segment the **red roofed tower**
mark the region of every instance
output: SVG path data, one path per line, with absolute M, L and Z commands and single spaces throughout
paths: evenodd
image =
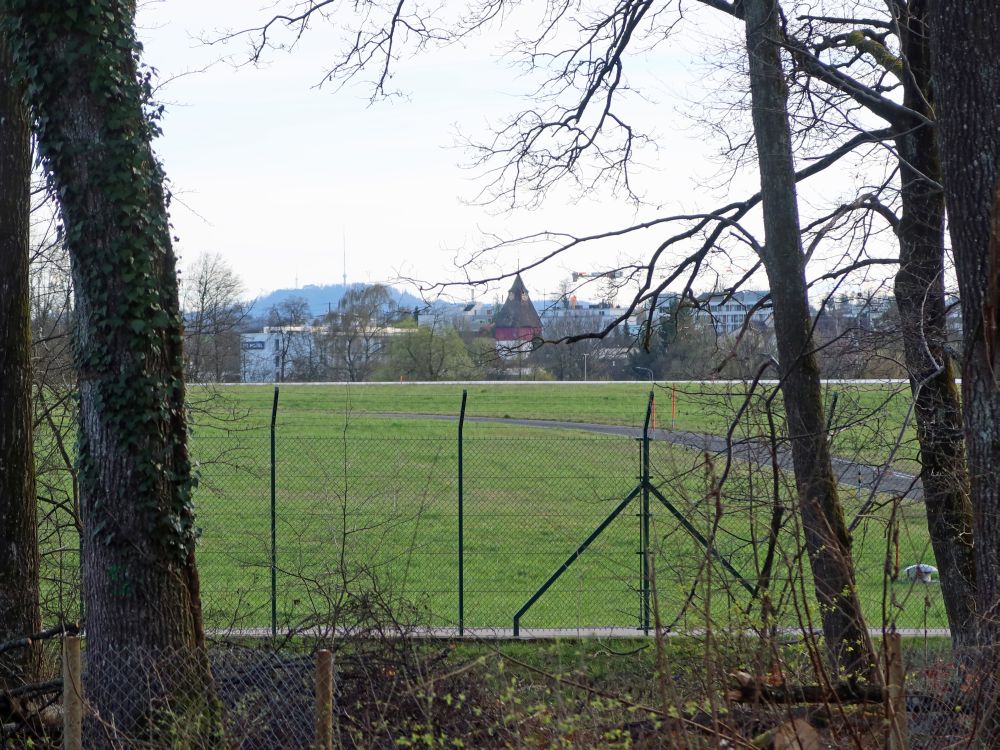
M 523 348 L 524 344 L 540 336 L 542 328 L 541 320 L 531 301 L 527 290 L 519 274 L 517 274 L 508 294 L 505 302 L 495 317 L 495 330 L 494 337 L 499 347 L 510 349 Z

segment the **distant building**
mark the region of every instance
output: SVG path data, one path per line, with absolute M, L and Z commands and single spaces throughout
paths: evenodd
M 494 318 L 494 337 L 499 350 L 524 350 L 527 344 L 541 335 L 542 323 L 520 275 L 517 274 L 504 303 Z
M 389 338 L 405 334 L 413 329 L 389 325 L 380 325 L 367 328 L 339 329 L 324 325 L 307 326 L 284 326 L 266 327 L 259 332 L 241 334 L 241 381 L 261 383 L 322 380 L 343 381 L 366 378 L 372 366 L 386 356 Z
M 304 361 L 312 361 L 315 351 L 314 326 L 278 326 L 265 328 L 260 332 L 241 334 L 241 382 L 282 382 L 290 377 L 294 368 Z
M 739 332 L 743 327 L 748 315 L 750 315 L 750 325 L 760 330 L 772 328 L 772 309 L 768 306 L 753 310 L 754 306 L 770 293 L 763 291 L 741 290 L 730 294 L 722 292 L 701 294 L 698 298 L 698 307 L 694 312 L 694 319 L 710 326 L 720 335 L 729 335 Z
M 828 300 L 822 312 L 822 317 L 829 317 L 836 323 L 843 327 L 852 326 L 865 331 L 873 331 L 878 330 L 883 318 L 889 310 L 894 307 L 894 299 L 886 295 L 880 295 L 866 296 L 861 294 L 853 295 L 842 294 Z
M 574 297 L 551 301 L 541 306 L 539 313 L 542 324 L 546 331 L 551 331 L 550 339 L 566 335 L 588 332 L 601 332 L 614 321 L 618 321 L 611 334 L 615 336 L 633 336 L 645 319 L 645 313 L 640 310 L 630 310 L 625 307 L 603 303 L 580 302 Z
M 487 331 L 493 324 L 495 315 L 497 311 L 497 306 L 490 303 L 474 300 L 461 306 L 461 309 L 452 315 L 453 325 L 461 330 L 478 333 Z

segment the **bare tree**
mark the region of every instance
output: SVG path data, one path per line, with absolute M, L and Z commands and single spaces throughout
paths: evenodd
M 275 348 L 270 354 L 274 357 L 276 382 L 284 382 L 288 379 L 305 381 L 314 379 L 314 375 L 319 362 L 311 330 L 305 330 L 310 317 L 308 301 L 304 297 L 296 295 L 287 298 L 270 309 L 267 314 L 267 322 L 271 332 L 274 336 Z
M 635 332 L 635 342 L 629 355 L 629 369 L 636 366 L 651 369 L 656 379 L 703 379 L 713 375 L 713 367 L 723 353 L 723 342 L 709 321 L 700 319 L 695 315 L 696 301 L 674 296 L 664 302 L 654 316 L 654 322 L 650 323 L 650 316 L 646 315 L 639 331 Z
M 845 217 L 858 212 L 886 220 L 899 237 L 900 254 L 896 293 L 902 316 L 907 370 L 911 376 L 918 435 L 921 445 L 930 533 L 945 583 L 945 599 L 956 647 L 961 651 L 971 638 L 975 572 L 972 565 L 971 515 L 957 395 L 947 342 L 944 288 L 943 215 L 933 128 L 926 27 L 927 3 L 889 3 L 884 19 L 812 15 L 800 8 L 804 42 L 789 34 L 785 22 L 777 32 L 782 45 L 790 51 L 801 86 L 797 116 L 809 126 L 797 134 L 801 142 L 815 132 L 826 148 L 831 134 L 849 133 L 849 138 L 796 175 L 800 180 L 825 168 L 858 147 L 882 142 L 898 161 L 900 218 L 880 200 L 888 185 L 835 209 L 811 225 L 810 257 L 821 239 Z M 565 91 L 578 79 L 586 82 L 578 102 L 592 105 L 611 120 L 612 129 L 622 124 L 612 109 L 624 80 L 621 76 L 622 57 L 639 24 L 628 25 L 626 17 L 637 21 L 647 10 L 637 3 L 618 6 L 633 15 L 609 15 L 585 26 L 587 45 L 600 38 L 611 52 L 588 65 L 585 45 L 577 49 L 566 66 L 557 67 L 553 78 Z M 685 266 L 692 267 L 690 279 L 700 272 L 710 247 L 721 246 L 722 232 L 708 229 L 712 221 L 739 220 L 756 202 L 760 195 L 705 218 L 693 228 L 709 233 L 701 250 L 679 263 L 666 280 L 674 281 Z M 551 116 L 536 122 L 537 132 L 583 121 L 592 123 L 589 140 L 597 137 L 602 117 L 582 118 L 583 109 L 550 109 Z M 530 149 L 501 149 L 489 157 L 510 161 L 517 169 L 555 166 L 551 151 L 546 159 L 534 160 Z M 862 242 L 858 256 L 823 277 L 840 279 L 850 271 L 896 261 L 869 257 Z M 890 123 L 890 128 L 859 131 L 852 114 L 859 106 Z M 705 4 L 734 16 L 744 16 L 744 5 L 723 0 L 701 0 Z M 664 283 L 651 287 L 648 276 L 636 299 L 647 303 L 651 311 Z M 599 236 L 568 239 L 555 253 L 571 249 L 593 240 L 628 233 L 632 228 Z M 684 232 L 659 245 L 649 265 L 661 264 L 660 255 L 678 240 L 688 239 L 694 232 Z M 580 154 L 570 149 L 563 154 L 567 167 L 579 164 Z M 888 94 L 898 87 L 904 92 L 902 105 Z M 645 231 L 658 222 L 648 222 L 636 227 Z M 864 70 L 864 77 L 852 75 L 857 67 Z M 896 53 L 890 49 L 893 39 L 899 40 Z M 825 30 L 830 24 L 840 27 L 834 32 Z M 895 154 L 887 145 L 895 138 Z
M 31 311 L 34 377 L 38 389 L 52 389 L 60 391 L 73 388 L 75 384 L 75 376 L 72 371 L 71 332 L 73 321 L 73 296 L 70 263 L 65 247 L 59 236 L 56 217 L 52 213 L 56 207 L 54 199 L 42 183 L 33 190 L 32 216 L 33 236 L 30 263 Z
M 181 284 L 182 304 L 185 320 L 186 377 L 191 382 L 223 382 L 238 379 L 240 346 L 238 327 L 251 314 L 252 304 L 244 300 L 245 289 L 242 280 L 219 254 L 202 254 L 195 261 L 187 278 Z
M 543 330 L 546 337 L 563 342 L 539 347 L 529 355 L 529 361 L 544 368 L 558 380 L 597 380 L 609 377 L 614 362 L 612 341 L 604 342 L 594 339 L 585 339 L 571 344 L 564 340 L 574 335 L 591 331 L 599 327 L 600 321 L 596 314 L 576 315 L 561 314 L 559 310 L 549 310 L 543 321 Z M 619 341 L 621 348 L 627 347 L 627 343 Z
M 325 330 L 320 338 L 327 360 L 327 365 L 341 379 L 353 382 L 365 381 L 370 377 L 379 359 L 385 354 L 387 329 L 397 320 L 399 313 L 391 291 L 382 284 L 352 286 L 341 298 L 336 310 L 328 313 L 323 319 Z
M 878 681 L 878 662 L 868 634 L 858 597 L 850 544 L 830 459 L 819 374 L 814 348 L 805 271 L 806 258 L 801 242 L 790 129 L 788 124 L 787 93 L 781 57 L 779 10 L 776 0 L 744 0 L 753 120 L 760 173 L 765 243 L 759 250 L 770 284 L 781 373 L 781 384 L 790 436 L 799 505 L 827 644 L 836 662 L 850 673 Z
M 934 127 L 925 122 L 901 132 L 895 142 L 899 155 L 901 218 L 897 228 L 900 250 L 900 266 L 894 287 L 903 335 L 905 357 L 913 394 L 928 525 L 934 553 L 941 572 L 942 588 L 954 645 L 959 658 L 965 658 L 974 647 L 977 574 L 974 555 L 971 499 L 954 358 L 947 344 L 947 310 L 944 285 L 944 196 L 940 186 L 942 173 Z M 903 104 L 928 120 L 934 119 L 935 94 L 931 79 L 930 2 L 892 2 L 888 3 L 898 29 L 902 59 L 906 62 L 902 78 Z
M 805 127 L 824 136 L 832 130 L 857 128 L 855 110 L 859 107 L 890 124 L 891 142 L 887 139 L 883 151 L 889 169 L 894 161 L 899 187 L 886 183 L 861 196 L 848 210 L 862 211 L 892 228 L 899 245 L 899 267 L 894 282 L 906 371 L 910 379 L 921 459 L 928 526 L 943 585 L 942 589 L 956 652 L 967 652 L 975 641 L 974 602 L 976 580 L 972 539 L 972 513 L 955 368 L 948 341 L 945 289 L 944 236 L 944 203 L 934 121 L 934 93 L 931 84 L 930 3 L 886 1 L 884 11 L 874 7 L 861 14 L 855 7 L 837 15 L 799 6 L 796 30 L 783 32 L 783 41 L 795 61 L 800 103 L 798 110 Z M 717 0 L 702 1 L 733 14 L 735 5 Z M 901 90 L 901 103 L 888 95 Z

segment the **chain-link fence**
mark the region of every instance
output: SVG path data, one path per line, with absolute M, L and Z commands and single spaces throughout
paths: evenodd
M 360 412 L 285 425 L 278 408 L 273 421 L 247 430 L 196 431 L 195 452 L 200 459 L 199 520 L 204 529 L 199 554 L 205 609 L 210 626 L 265 633 L 337 622 L 344 592 L 359 580 L 420 609 L 428 627 L 437 631 L 648 631 L 655 616 L 675 629 L 704 627 L 706 623 L 754 626 L 759 618 L 762 586 L 768 590 L 770 615 L 790 626 L 812 625 L 810 570 L 797 517 L 789 449 L 781 432 L 780 413 L 771 414 L 772 432 L 760 413 L 729 424 L 719 414 L 705 416 L 730 426 L 729 435 L 669 428 L 678 412 L 669 391 L 662 392 L 658 425 L 655 401 L 633 397 L 630 425 L 621 413 L 604 424 L 496 413 L 495 403 L 477 410 L 476 393 L 464 400 L 455 392 L 450 416 L 446 404 L 437 404 L 438 413 Z M 875 457 L 871 440 L 832 430 L 848 521 L 853 520 L 859 590 L 871 627 L 881 627 L 885 614 L 901 628 L 934 629 L 947 627 L 937 585 L 905 574 L 908 565 L 932 563 L 918 484 L 895 465 L 867 462 Z
M 639 390 L 610 399 L 597 384 L 585 393 L 550 387 L 540 396 L 476 388 L 463 399 L 462 387 L 393 391 L 394 401 L 325 404 L 322 388 L 283 386 L 280 400 L 260 388 L 239 400 L 256 408 L 203 410 L 197 414 L 192 450 L 199 463 L 198 518 L 202 531 L 198 554 L 206 625 L 211 631 L 265 634 L 325 626 L 350 627 L 341 616 L 346 592 L 372 586 L 433 630 L 543 633 L 547 631 L 648 632 L 655 618 L 674 629 L 760 625 L 763 593 L 768 592 L 769 618 L 792 627 L 816 622 L 786 438 L 778 400 L 757 396 L 745 407 L 746 388 L 656 387 L 654 401 Z M 912 566 L 933 564 L 902 396 L 862 390 L 829 393 L 830 437 L 846 515 L 851 523 L 859 591 L 869 624 L 933 631 L 947 625 L 936 577 Z M 70 469 L 47 473 L 49 502 L 42 525 L 44 611 L 77 620 L 79 587 L 75 490 Z
M 307 638 L 272 648 L 215 640 L 204 649 L 158 647 L 140 644 L 98 652 L 87 639 L 70 636 L 47 641 L 49 675 L 40 675 L 37 682 L 0 691 L 0 747 L 141 749 L 171 747 L 257 750 L 322 748 L 475 747 L 584 747 L 625 748 L 681 744 L 663 740 L 682 735 L 685 748 L 716 748 L 722 740 L 738 746 L 789 730 L 810 747 L 894 747 L 927 750 L 969 746 L 991 694 L 984 684 L 956 681 L 947 652 L 936 643 L 890 648 L 902 670 L 886 669 L 891 687 L 823 683 L 805 651 L 786 653 L 779 671 L 767 675 L 733 671 L 733 665 L 750 666 L 756 648 L 734 649 L 735 641 L 698 639 L 693 650 L 672 649 L 670 686 L 658 685 L 656 659 L 638 652 L 616 654 L 629 662 L 624 685 L 606 675 L 593 686 L 575 676 L 593 665 L 573 661 L 572 651 L 563 652 L 565 675 L 541 665 L 526 672 L 519 656 L 496 651 L 492 658 L 454 652 L 428 642 L 401 637 L 407 633 L 382 620 L 379 630 L 367 630 L 357 638 Z M 713 717 L 705 695 L 721 691 L 726 697 L 726 710 Z
M 443 738 L 466 741 L 468 747 L 506 747 L 511 734 L 496 709 L 496 696 L 488 696 L 476 680 L 477 663 L 459 659 L 444 665 L 446 654 L 422 648 L 394 623 L 383 620 L 360 637 L 302 640 L 272 649 L 216 639 L 205 648 L 155 647 L 149 644 L 92 652 L 88 640 L 67 635 L 60 656 L 61 678 L 38 684 L 53 697 L 46 703 L 56 709 L 45 727 L 4 727 L 12 737 L 31 738 L 35 747 L 96 748 L 135 750 L 170 747 L 246 750 L 360 748 L 445 745 Z

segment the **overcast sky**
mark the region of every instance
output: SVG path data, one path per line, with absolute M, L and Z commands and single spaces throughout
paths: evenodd
M 292 285 L 339 283 L 346 270 L 348 281 L 392 281 L 400 275 L 435 281 L 459 278 L 454 261 L 489 243 L 492 235 L 507 237 L 543 230 L 599 231 L 678 211 L 702 211 L 755 188 L 753 172 L 731 184 L 719 179 L 720 161 L 712 159 L 723 146 L 684 112 L 698 113 L 706 84 L 703 49 L 715 44 L 739 50 L 740 38 L 713 17 L 630 62 L 648 100 L 634 104 L 636 116 L 657 133 L 659 150 L 641 154 L 650 167 L 637 173 L 637 183 L 657 205 L 639 208 L 601 191 L 581 196 L 554 195 L 538 209 L 502 213 L 469 203 L 482 185 L 480 171 L 467 168 L 470 153 L 456 146 L 456 131 L 486 138 L 490 126 L 522 108 L 527 83 L 499 57 L 499 43 L 512 29 L 494 29 L 465 43 L 399 62 L 395 84 L 409 96 L 369 106 L 363 88 L 316 87 L 331 58 L 338 30 L 319 23 L 292 53 L 268 52 L 264 66 L 234 65 L 247 59 L 246 41 L 208 47 L 199 40 L 260 23 L 270 13 L 245 0 L 174 0 L 145 4 L 138 18 L 147 61 L 165 82 L 157 95 L 168 105 L 158 146 L 175 194 L 172 215 L 183 267 L 202 252 L 220 252 L 242 277 L 251 295 Z M 657 236 L 651 233 L 638 241 L 607 243 L 590 252 L 561 258 L 524 277 L 533 294 L 552 293 L 573 270 L 602 270 L 654 248 Z M 509 252 L 495 259 L 504 271 L 527 262 L 540 247 Z

